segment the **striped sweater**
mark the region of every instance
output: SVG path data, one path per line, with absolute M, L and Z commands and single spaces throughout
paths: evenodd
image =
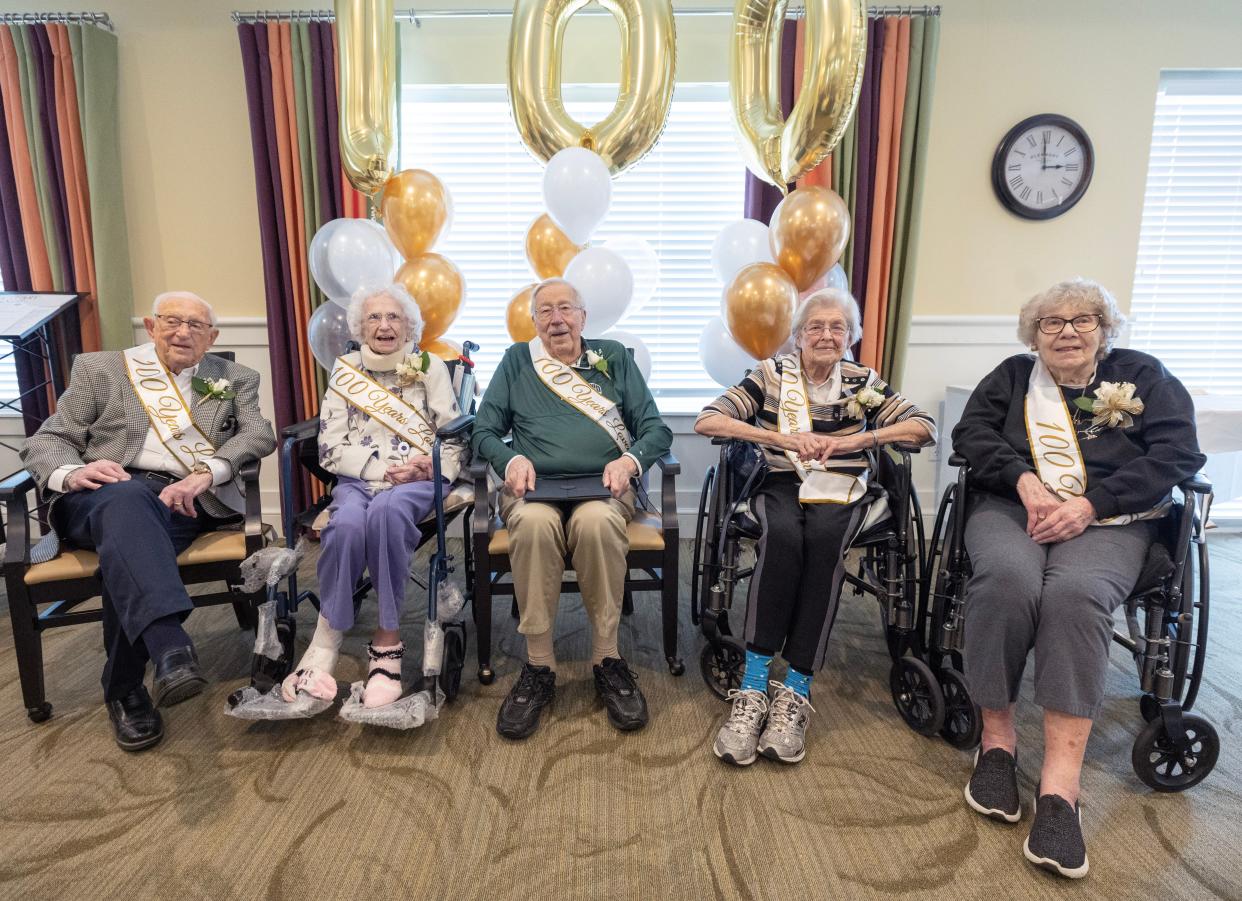
M 813 432 L 843 437 L 913 419 L 924 424 L 930 433 L 924 445 L 936 443 L 936 428 L 934 420 L 910 401 L 892 390 L 875 371 L 861 364 L 843 360 L 838 365 L 841 370 L 841 397 L 833 402 L 823 403 L 822 391 L 810 388 L 810 414 Z M 728 389 L 699 414 L 698 421 L 716 415 L 725 415 L 779 433 L 778 412 L 780 400 L 780 370 L 793 362 L 792 357 L 783 356 L 763 360 L 737 385 Z M 863 419 L 852 417 L 847 410 L 848 400 L 863 387 L 869 387 L 883 395 L 884 400 L 879 406 L 867 409 Z M 859 473 L 867 469 L 866 455 L 859 453 L 832 458 L 831 468 L 838 471 Z M 764 446 L 764 451 L 770 468 L 775 471 L 790 471 L 795 468 L 784 451 Z

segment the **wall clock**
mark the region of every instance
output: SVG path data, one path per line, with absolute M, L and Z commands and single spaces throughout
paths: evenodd
M 1094 152 L 1091 141 L 1080 125 L 1067 117 L 1055 114 L 1039 114 L 1025 119 L 1010 129 L 997 147 L 992 166 L 993 185 L 1000 202 L 1013 213 L 1024 218 L 1036 220 L 1051 219 L 1064 213 L 1076 204 L 1086 192 L 1093 174 Z

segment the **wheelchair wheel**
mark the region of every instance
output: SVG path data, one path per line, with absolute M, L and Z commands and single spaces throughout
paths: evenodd
M 465 658 L 465 648 L 464 627 L 457 625 L 446 627 L 442 669 L 439 679 L 441 688 L 447 701 L 452 702 L 459 693 Z
M 980 708 L 969 696 L 963 675 L 955 669 L 949 668 L 940 671 L 939 675 L 945 706 L 944 721 L 940 734 L 949 745 L 959 750 L 968 750 L 980 744 L 982 730 L 982 720 Z
M 1215 728 L 1206 720 L 1196 715 L 1186 714 L 1182 718 L 1186 741 L 1184 750 L 1178 750 L 1168 733 L 1162 718 L 1157 718 L 1147 724 L 1136 739 L 1132 751 L 1132 764 L 1137 775 L 1142 782 L 1157 792 L 1180 792 L 1192 787 L 1202 781 L 1214 769 L 1219 753 L 1219 739 Z
M 906 656 L 895 661 L 890 671 L 890 689 L 893 701 L 899 713 L 909 727 L 920 734 L 927 736 L 936 735 L 944 725 L 945 715 L 945 699 L 936 676 L 925 662 L 913 657 Z
M 745 648 L 738 640 L 731 637 L 722 637 L 717 645 L 710 643 L 705 646 L 700 656 L 700 668 L 703 679 L 709 688 L 719 699 L 727 701 L 730 690 L 738 689 L 742 681 L 745 663 Z

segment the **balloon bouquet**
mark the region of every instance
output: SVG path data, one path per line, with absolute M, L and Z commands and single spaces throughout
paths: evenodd
M 462 347 L 442 337 L 457 316 L 465 297 L 465 281 L 457 267 L 445 256 L 430 251 L 452 222 L 452 199 L 446 187 L 433 174 L 416 168 L 395 173 L 384 183 L 377 200 L 383 223 L 361 219 L 334 219 L 322 226 L 313 238 L 308 255 L 309 271 L 322 292 L 333 302 L 321 305 L 312 315 L 307 328 L 311 350 L 319 364 L 329 372 L 351 339 L 345 313 L 352 294 L 360 288 L 401 281 L 418 304 L 425 322 L 420 347 L 445 359 L 456 359 Z

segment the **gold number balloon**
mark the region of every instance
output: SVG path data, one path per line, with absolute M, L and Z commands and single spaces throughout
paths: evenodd
M 817 165 L 838 143 L 855 109 L 861 85 L 866 51 L 866 13 L 863 0 L 806 0 L 805 45 L 801 92 L 787 121 L 780 105 L 780 43 L 788 0 L 737 0 L 734 13 L 734 33 L 730 50 L 730 91 L 735 125 L 747 165 L 755 175 L 783 189 Z
M 515 0 L 509 46 L 508 79 L 510 105 L 520 136 L 530 151 L 545 162 L 564 148 L 581 146 L 600 154 L 614 176 L 633 165 L 655 145 L 664 127 L 669 112 L 674 81 L 675 59 L 675 29 L 671 0 L 598 0 L 617 19 L 621 32 L 621 73 L 617 103 L 605 120 L 587 128 L 567 115 L 561 93 L 563 46 L 566 27 L 572 15 L 591 0 Z
M 393 0 L 335 0 L 338 48 L 337 64 L 339 89 L 339 134 L 342 165 L 351 184 L 364 194 L 372 195 L 383 186 L 391 174 L 397 81 Z

